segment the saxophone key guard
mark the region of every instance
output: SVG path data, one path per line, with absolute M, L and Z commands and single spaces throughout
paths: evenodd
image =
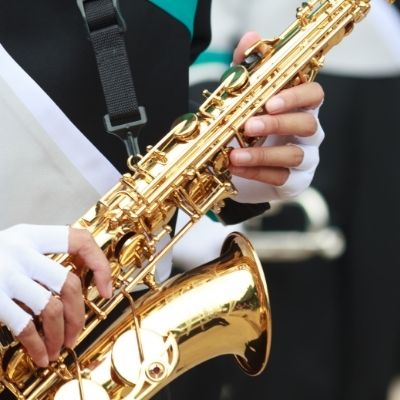
M 127 385 L 134 387 L 138 390 L 145 385 L 159 382 L 169 375 L 177 363 L 178 355 L 178 347 L 176 342 L 170 335 L 167 339 L 158 333 L 148 329 L 140 328 L 139 331 L 141 339 L 142 355 L 138 345 L 136 334 L 133 330 L 125 331 L 116 341 L 112 350 L 112 365 L 113 373 Z M 144 359 L 140 360 L 143 355 Z

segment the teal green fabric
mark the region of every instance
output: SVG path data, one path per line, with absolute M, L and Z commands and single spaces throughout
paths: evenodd
M 217 216 L 216 214 L 211 211 L 208 211 L 206 214 L 208 218 L 210 218 L 212 221 L 217 222 L 221 222 L 221 221 Z
M 231 63 L 232 59 L 232 53 L 228 52 L 225 53 L 221 52 L 205 51 L 198 57 L 195 63 L 197 65 L 199 64 L 216 63 L 226 64 L 227 66 Z
M 152 3 L 171 15 L 185 25 L 188 29 L 193 36 L 193 34 L 195 17 L 198 0 L 148 0 Z

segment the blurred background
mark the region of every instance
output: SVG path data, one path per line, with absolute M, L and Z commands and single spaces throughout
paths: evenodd
M 220 245 L 229 230 L 243 230 L 252 240 L 263 263 L 269 288 L 273 319 L 273 335 L 271 356 L 266 370 L 260 377 L 250 378 L 244 375 L 230 356 L 216 359 L 192 370 L 171 385 L 172 398 L 223 400 L 262 398 L 272 400 L 399 400 L 400 396 L 398 377 L 400 373 L 400 233 L 400 168 L 398 164 L 400 143 L 400 10 L 382 0 L 373 0 L 371 12 L 342 43 L 328 54 L 325 67 L 317 78 L 327 95 L 319 116 L 327 137 L 321 146 L 321 161 L 311 188 L 295 202 L 276 203 L 267 214 L 245 224 L 227 228 L 204 218 L 176 249 L 175 263 L 182 269 L 190 268 L 210 259 L 209 249 L 218 254 Z M 299 0 L 215 0 L 213 6 L 213 39 L 210 47 L 191 69 L 193 99 L 198 99 L 202 89 L 213 86 L 231 61 L 233 48 L 244 32 L 254 29 L 267 39 L 279 35 L 294 19 Z

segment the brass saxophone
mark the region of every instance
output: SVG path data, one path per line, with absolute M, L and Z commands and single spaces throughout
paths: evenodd
M 6 389 L 20 400 L 62 399 L 149 399 L 163 387 L 178 376 L 198 364 L 218 355 L 233 354 L 244 371 L 251 375 L 258 375 L 264 368 L 268 359 L 271 337 L 271 317 L 266 284 L 260 263 L 250 243 L 242 235 L 234 233 L 225 240 L 220 258 L 158 285 L 155 278 L 155 269 L 160 260 L 198 219 L 210 211 L 218 214 L 226 199 L 236 194 L 229 171 L 229 143 L 235 138 L 242 147 L 257 145 L 243 136 L 241 128 L 247 119 L 256 114 L 269 98 L 284 88 L 313 80 L 323 64 L 325 54 L 345 36 L 367 13 L 370 7 L 369 0 L 312 0 L 298 8 L 295 22 L 276 39 L 260 41 L 246 51 L 243 63 L 232 67 L 223 75 L 220 86 L 212 93 L 205 93 L 207 98 L 196 113 L 187 114 L 178 119 L 169 133 L 140 159 L 127 161 L 131 171 L 72 226 L 88 229 L 108 257 L 112 270 L 114 294 L 108 301 L 100 297 L 88 272 L 78 272 L 68 255 L 51 255 L 54 259 L 81 276 L 86 307 L 85 329 L 79 337 L 76 351 L 65 349 L 59 359 L 47 368 L 38 370 L 18 342 L 13 339 L 5 327 L 0 330 L 0 373 L 1 389 Z M 189 216 L 189 222 L 170 240 L 171 220 L 178 208 Z M 129 293 L 143 283 L 151 290 L 134 302 Z

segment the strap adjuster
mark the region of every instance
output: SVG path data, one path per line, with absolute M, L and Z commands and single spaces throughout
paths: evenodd
M 114 8 L 115 25 L 119 25 L 118 26 L 121 32 L 125 32 L 126 30 L 126 25 L 125 20 L 124 20 L 120 11 L 119 0 L 111 0 Z M 94 31 L 97 29 L 91 29 L 87 20 L 87 17 L 84 3 L 88 3 L 92 0 L 76 0 L 76 1 L 81 13 L 84 20 L 87 31 L 89 34 Z
M 130 132 L 134 133 L 141 129 L 141 127 L 147 123 L 147 115 L 144 106 L 138 106 L 139 114 L 139 119 L 135 121 L 130 122 L 118 125 L 112 125 L 109 114 L 104 115 L 104 121 L 107 133 L 118 135 L 122 132 Z

